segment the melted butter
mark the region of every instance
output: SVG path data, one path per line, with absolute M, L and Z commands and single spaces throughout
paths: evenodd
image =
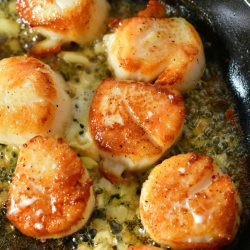
M 178 169 L 178 172 L 182 174 L 184 174 L 186 170 L 184 167 L 182 167 Z
M 199 215 L 195 214 L 197 213 L 192 212 L 193 218 L 194 218 L 194 222 L 197 224 L 202 224 L 204 220 L 203 216 Z
M 14 203 L 12 199 L 10 210 L 10 214 L 16 214 L 20 212 L 19 208 L 18 208 L 16 203 L 15 202 Z
M 44 193 L 45 189 L 42 185 L 37 184 L 36 185 L 33 181 L 31 185 L 32 185 L 32 189 L 33 188 L 41 193 Z
M 34 226 L 34 228 L 38 230 L 41 230 L 45 227 L 40 223 L 35 223 Z
M 52 213 L 56 213 L 57 209 L 55 205 L 56 201 L 56 198 L 53 196 L 51 196 L 50 199 L 51 209 Z
M 124 124 L 124 122 L 120 114 L 114 114 L 112 115 L 107 116 L 109 117 L 105 116 L 104 119 L 104 124 L 107 126 L 111 127 L 115 124 L 125 125 Z
M 194 209 L 190 206 L 189 201 L 189 199 L 186 199 L 184 203 L 185 206 L 191 213 L 195 224 L 202 224 L 204 220 L 203 216 L 199 215 L 196 213 L 195 213 Z
M 27 198 L 22 197 L 21 202 L 18 204 L 21 208 L 26 207 L 31 205 L 37 200 L 39 199 L 37 197 Z
M 41 209 L 39 209 L 35 212 L 36 216 L 39 216 L 43 214 L 43 210 Z

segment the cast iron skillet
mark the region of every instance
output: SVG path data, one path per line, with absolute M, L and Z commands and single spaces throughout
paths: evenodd
M 194 23 L 200 34 L 214 43 L 216 47 L 217 61 L 218 59 L 223 66 L 224 77 L 235 98 L 238 111 L 240 124 L 244 134 L 248 155 L 247 163 L 248 173 L 248 183 L 250 183 L 250 2 L 247 3 L 248 0 L 185 0 L 175 1 L 167 0 L 166 3 L 183 5 L 187 11 L 183 15 L 192 23 Z M 244 195 L 247 199 L 242 202 L 247 206 L 247 213 L 242 219 L 243 228 L 239 234 L 238 240 L 229 249 L 246 250 L 250 250 L 250 235 L 249 237 L 250 225 L 249 215 L 250 209 L 250 190 L 248 185 L 244 191 Z M 208 58 L 210 55 L 206 55 Z

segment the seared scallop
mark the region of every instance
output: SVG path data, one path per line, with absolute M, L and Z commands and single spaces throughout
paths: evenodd
M 16 7 L 17 7 L 17 11 L 24 22 L 29 24 L 34 30 L 48 38 L 44 41 L 39 43 L 33 48 L 32 52 L 38 54 L 44 54 L 54 52 L 60 49 L 61 44 L 71 42 L 75 42 L 79 44 L 84 44 L 92 41 L 100 36 L 105 30 L 105 25 L 109 10 L 109 3 L 105 0 L 73 0 L 69 1 L 65 0 L 57 0 L 53 1 L 49 0 L 17 0 Z
M 140 81 L 145 81 L 150 82 L 155 81 L 158 86 L 162 88 L 174 87 L 181 91 L 186 91 L 194 87 L 203 74 L 205 63 L 205 59 L 202 42 L 198 34 L 193 26 L 189 22 L 182 18 L 157 18 L 140 16 L 127 19 L 122 21 L 113 34 L 105 35 L 104 40 L 107 51 L 108 59 L 108 63 L 115 76 L 119 79 L 130 79 Z
M 140 201 L 140 214 L 142 222 L 146 230 L 153 239 L 160 244 L 168 245 L 175 249 L 191 249 L 195 248 L 202 249 L 216 249 L 231 242 L 235 235 L 239 226 L 239 218 L 241 207 L 240 199 L 237 191 L 230 177 L 221 173 L 215 165 L 210 157 L 194 153 L 188 153 L 172 157 L 154 168 L 150 174 L 147 181 L 143 185 Z
M 36 135 L 53 135 L 62 134 L 68 122 L 71 118 L 71 102 L 69 97 L 65 90 L 65 85 L 64 81 L 61 77 L 51 70 L 51 68 L 35 58 L 24 56 L 14 57 L 1 60 L 0 65 L 0 143 L 21 145 Z
M 104 159 L 103 166 L 113 172 L 119 175 L 126 169 L 132 171 L 141 170 L 153 164 L 161 157 L 163 153 L 173 145 L 182 131 L 185 113 L 183 99 L 180 93 L 176 90 L 159 91 L 152 85 L 147 83 L 128 81 L 120 81 L 113 79 L 105 79 L 99 86 L 96 91 L 90 108 L 89 121 L 90 131 L 93 139 L 101 155 Z
M 92 188 L 92 181 L 77 155 L 62 139 L 55 139 L 48 137 L 41 137 L 39 136 L 32 139 L 21 148 L 16 168 L 9 191 L 9 195 L 7 205 L 7 217 L 23 234 L 40 239 L 55 238 L 63 237 L 73 233 L 81 228 L 87 221 L 93 209 L 95 201 Z

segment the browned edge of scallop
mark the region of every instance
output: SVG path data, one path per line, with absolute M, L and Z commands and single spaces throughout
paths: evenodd
M 21 147 L 16 168 L 9 191 L 9 195 L 7 203 L 7 218 L 25 235 L 41 239 L 63 237 L 79 229 L 74 227 L 84 218 L 84 213 L 91 195 L 91 188 L 93 181 L 89 177 L 78 156 L 62 139 L 56 139 L 49 137 L 36 136 Z M 50 161 L 50 156 L 54 165 L 46 168 L 46 172 L 41 172 L 41 166 L 36 167 L 30 164 L 35 164 L 35 161 Z M 32 205 L 26 203 L 32 200 Z
M 205 58 L 202 41 L 198 33 L 191 23 L 187 22 L 186 22 L 196 42 L 196 46 L 190 45 L 189 46 L 183 45 L 181 50 L 183 51 L 189 60 L 184 64 L 182 64 L 180 68 L 176 69 L 177 68 L 171 69 L 165 69 L 157 78 L 154 82 L 154 84 L 157 88 L 161 89 L 172 88 L 177 88 L 175 87 L 182 83 L 184 75 L 188 71 L 188 67 L 194 63 L 197 58 L 198 54 L 201 53 Z M 205 69 L 205 63 L 204 65 L 203 72 Z
M 166 127 L 159 127 L 159 130 L 163 130 L 162 134 L 159 132 L 159 140 L 162 142 L 163 146 L 152 142 L 151 139 L 146 139 L 148 132 L 133 120 L 127 110 L 128 109 L 124 103 L 119 103 L 118 107 L 124 114 L 123 120 L 124 124 L 115 124 L 109 127 L 105 126 L 104 122 L 105 116 L 100 112 L 103 98 L 107 94 L 111 93 L 111 91 L 116 85 L 120 88 L 128 88 L 127 92 L 141 88 L 146 91 L 152 92 L 153 103 L 158 101 L 154 97 L 160 95 L 163 100 L 163 97 L 172 99 L 167 102 L 169 106 L 174 107 L 177 117 L 173 121 L 175 128 L 179 135 L 184 122 L 185 112 L 182 95 L 176 90 L 170 90 L 158 91 L 152 84 L 133 81 L 120 81 L 110 78 L 109 78 L 101 82 L 95 93 L 91 105 L 89 115 L 89 121 L 90 131 L 95 143 L 100 151 L 115 156 L 125 155 L 135 157 L 138 155 L 142 154 L 142 157 L 146 155 L 154 157 L 161 154 L 174 143 L 177 138 L 177 134 L 172 134 L 172 131 L 165 131 Z M 131 100 L 130 96 L 130 107 L 137 115 L 139 120 L 145 121 L 145 114 L 140 114 L 144 107 L 143 105 L 148 105 L 145 100 L 139 106 L 139 100 Z M 147 129 L 150 134 L 150 129 L 155 130 L 159 124 L 159 126 L 164 126 L 157 120 L 160 113 L 157 113 L 155 120 L 148 120 Z M 135 142 L 138 148 L 134 147 Z M 161 112 L 163 112 L 163 108 L 161 106 Z M 163 119 L 168 119 L 167 114 L 165 118 Z M 109 100 L 111 104 L 113 100 Z M 153 107 L 157 110 L 157 106 Z M 128 99 L 128 96 L 123 98 Z M 106 113 L 109 115 L 112 113 Z
M 231 243 L 237 233 L 239 226 L 239 218 L 241 210 L 241 202 L 237 190 L 229 176 L 222 174 L 220 170 L 214 165 L 213 159 L 207 156 L 196 153 L 189 153 L 171 157 L 154 168 L 150 174 L 148 179 L 143 185 L 140 203 L 140 212 L 142 223 L 152 239 L 158 243 L 164 245 L 168 245 L 175 249 L 215 249 Z
M 8 89 L 10 90 L 15 88 L 22 87 L 22 84 L 27 80 L 31 80 L 34 86 L 34 90 L 38 97 L 44 99 L 43 102 L 36 102 L 32 104 L 28 103 L 25 105 L 16 106 L 8 109 L 4 106 L 0 105 L 1 115 L 1 126 L 0 130 L 6 129 L 13 133 L 20 134 L 30 132 L 38 134 L 47 132 L 52 124 L 54 115 L 56 111 L 56 107 L 50 102 L 56 100 L 57 94 L 53 80 L 49 73 L 47 66 L 37 59 L 23 55 L 25 56 L 13 57 L 1 60 L 1 72 L 7 79 L 11 79 Z M 35 118 L 32 116 L 29 114 L 34 114 Z M 46 83 L 46 86 L 43 84 Z
M 17 0 L 16 7 L 18 13 L 24 21 L 24 22 L 28 23 L 31 27 L 44 27 L 59 33 L 63 33 L 72 30 L 76 30 L 76 33 L 82 29 L 81 26 L 85 24 L 85 25 L 89 22 L 91 6 L 93 2 L 89 0 L 83 1 L 79 1 L 79 3 L 72 8 L 68 8 L 66 12 L 63 14 L 46 19 L 46 18 L 37 19 L 33 12 L 35 7 L 39 7 L 43 9 L 44 13 L 47 4 L 53 4 L 51 0 L 40 1 Z

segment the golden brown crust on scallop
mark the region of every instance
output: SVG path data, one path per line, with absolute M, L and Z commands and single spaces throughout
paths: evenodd
M 193 88 L 202 75 L 205 67 L 205 60 L 202 43 L 198 34 L 192 25 L 183 18 L 153 18 L 140 16 L 123 20 L 113 34 L 105 36 L 104 41 L 107 48 L 109 66 L 117 78 L 122 79 L 129 79 L 141 81 L 156 81 L 156 85 L 160 88 L 166 88 L 173 87 L 183 91 Z
M 17 0 L 16 6 L 19 14 L 26 22 L 28 22 L 31 27 L 35 27 L 40 26 L 53 30 L 60 33 L 65 33 L 71 31 L 73 36 L 82 31 L 82 25 L 86 25 L 89 21 L 92 1 L 88 0 L 84 1 L 78 1 L 75 5 L 71 6 L 74 8 L 68 8 L 63 11 L 63 10 L 57 7 L 53 7 L 54 3 L 50 0 Z M 54 15 L 50 14 L 50 12 L 54 11 Z M 49 6 L 54 9 L 50 10 Z M 40 12 L 36 11 L 40 9 Z M 47 8 L 47 13 L 45 12 Z
M 7 217 L 23 234 L 37 238 L 50 238 L 64 236 L 70 232 L 73 226 L 83 219 L 86 207 L 91 195 L 91 190 L 92 182 L 76 153 L 61 139 L 46 138 L 38 136 L 26 143 L 21 150 L 19 156 L 17 165 L 9 192 L 9 196 L 7 204 Z
M 72 41 L 81 44 L 87 43 L 97 38 L 105 29 L 105 21 L 108 14 L 109 6 L 106 0 L 74 0 L 70 1 L 62 0 L 57 0 L 53 1 L 49 0 L 17 0 L 16 7 L 19 14 L 23 20 L 42 34 L 50 37 L 50 42 L 39 42 L 30 52 L 41 55 L 57 52 L 60 48 L 62 43 L 68 42 Z
M 181 94 L 175 90 L 169 90 L 165 92 L 161 92 L 154 88 L 151 84 L 138 82 L 126 81 L 119 81 L 112 79 L 108 79 L 103 81 L 96 91 L 90 108 L 89 121 L 90 130 L 93 138 L 99 150 L 106 156 L 111 158 L 120 157 L 124 157 L 131 160 L 135 165 L 141 161 L 146 160 L 145 165 L 151 164 L 149 162 L 154 161 L 160 157 L 164 151 L 170 147 L 175 141 L 181 132 L 184 120 L 185 113 L 183 101 Z
M 0 70 L 1 74 L 1 82 L 9 80 L 8 89 L 10 90 L 16 87 L 20 87 L 22 83 L 26 80 L 33 80 L 35 90 L 39 97 L 45 98 L 52 99 L 52 100 L 56 98 L 56 92 L 52 78 L 48 73 L 46 65 L 40 61 L 32 57 L 24 56 L 20 56 L 18 57 L 12 57 L 5 59 L 1 60 L 1 66 Z M 44 88 L 44 82 L 46 82 L 46 86 Z
M 234 185 L 229 176 L 223 174 L 215 167 L 212 158 L 194 153 L 189 153 L 172 157 L 166 160 L 161 164 L 155 167 L 149 176 L 148 180 L 143 185 L 140 203 L 140 213 L 143 225 L 151 237 L 158 243 L 168 245 L 176 249 L 182 249 L 205 248 L 214 249 L 227 244 L 232 241 L 237 231 L 239 224 L 240 202 L 238 193 Z
M 193 43 L 188 44 L 184 44 L 186 43 L 180 45 L 179 49 L 183 54 L 183 58 L 187 58 L 176 67 L 175 65 L 168 67 L 160 74 L 155 83 L 157 87 L 163 88 L 167 88 L 172 86 L 175 87 L 179 85 L 183 82 L 185 75 L 185 73 L 189 71 L 189 66 L 195 64 L 198 60 L 202 61 L 202 58 L 204 58 L 204 54 L 203 49 L 202 42 L 199 35 L 195 29 L 190 23 L 186 22 L 187 30 L 189 30 L 189 36 L 193 38 Z M 200 77 L 199 76 L 196 81 L 200 80 L 198 79 L 201 77 L 205 67 L 205 62 L 201 62 L 199 63 L 202 64 L 201 69 Z
M 70 119 L 70 110 L 71 108 L 69 98 L 64 91 L 63 80 L 60 78 L 56 79 L 55 74 L 49 67 L 35 58 L 24 56 L 19 57 L 13 57 L 1 60 L 0 63 L 0 95 L 1 99 L 0 104 L 0 117 L 1 121 L 0 128 L 0 142 L 10 144 L 21 144 L 35 135 L 39 135 L 61 133 L 67 122 L 65 116 L 60 114 L 60 123 L 58 126 L 54 123 L 61 109 L 64 109 Z
M 32 129 L 34 133 L 47 132 L 51 124 L 56 109 L 57 108 L 45 99 L 53 100 L 52 101 L 56 99 L 56 91 L 52 80 L 50 76 L 47 72 L 43 72 L 45 65 L 36 59 L 29 57 L 12 57 L 1 62 L 0 75 L 1 84 L 5 83 L 3 94 L 9 91 L 14 91 L 17 89 L 23 88 L 23 84 L 28 80 L 31 80 L 34 85 L 34 89 L 38 98 L 44 98 L 44 102 L 36 103 L 31 106 L 27 105 L 20 105 L 13 107 L 2 105 L 0 107 L 0 115 L 1 123 L 0 130 L 3 134 L 7 127 L 14 133 L 26 133 Z M 35 116 L 30 116 L 30 114 L 35 114 Z M 46 83 L 46 87 L 44 87 L 44 83 Z M 26 125 L 30 123 L 30 127 Z
M 47 27 L 63 32 L 67 29 L 67 30 L 74 29 L 80 29 L 80 25 L 88 22 L 90 15 L 90 11 L 91 1 L 77 1 L 72 7 L 66 8 L 63 12 L 63 8 L 61 8 L 52 2 L 56 2 L 57 1 L 45 0 L 17 0 L 16 7 L 18 12 L 21 17 L 33 27 L 38 26 L 42 26 Z M 51 15 L 50 11 L 54 10 L 54 15 Z M 75 23 L 78 18 L 79 23 Z M 47 13 L 43 10 L 47 9 Z M 38 11 L 40 8 L 40 14 Z

